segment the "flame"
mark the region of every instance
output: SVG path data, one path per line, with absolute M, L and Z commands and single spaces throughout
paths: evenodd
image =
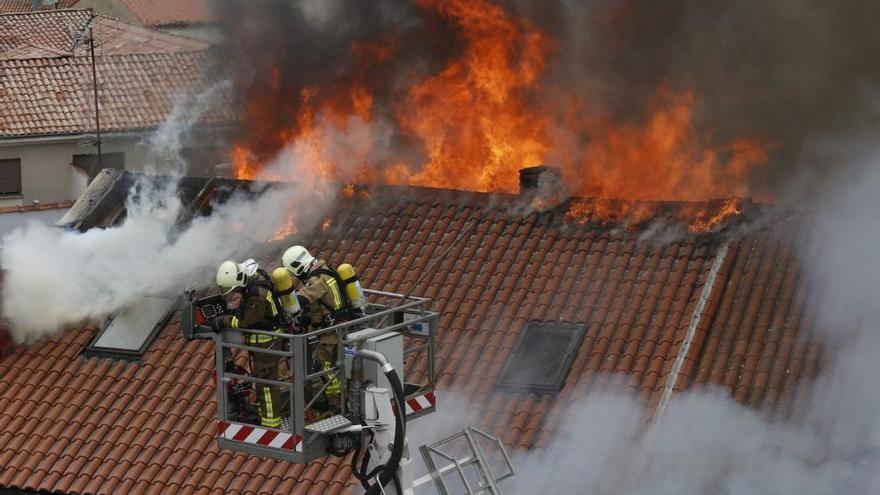
M 245 145 L 240 143 L 233 145 L 231 152 L 231 159 L 235 177 L 239 179 L 251 180 L 256 179 L 262 167 L 260 162 L 252 151 Z
M 701 208 L 688 214 L 687 217 L 690 221 L 688 228 L 691 232 L 697 232 L 699 233 L 712 231 L 732 217 L 742 214 L 743 211 L 740 200 L 732 198 L 727 200 L 716 210 L 708 210 L 705 208 Z
M 325 217 L 322 223 L 321 228 L 322 231 L 327 231 L 331 226 L 333 222 L 333 218 L 331 217 Z
M 416 185 L 482 191 L 516 192 L 518 188 L 518 169 L 524 165 L 540 163 L 549 147 L 549 117 L 538 109 L 525 104 L 528 92 L 534 88 L 544 69 L 544 59 L 551 45 L 549 38 L 528 23 L 515 21 L 507 17 L 501 7 L 485 1 L 459 0 L 421 0 L 420 6 L 434 10 L 463 28 L 462 37 L 466 47 L 460 58 L 452 61 L 438 74 L 413 85 L 405 99 L 397 105 L 402 132 L 421 138 L 429 160 L 419 171 L 401 169 L 402 175 L 396 180 Z
M 402 51 L 393 35 L 351 43 L 352 72 L 325 84 L 308 86 L 291 95 L 285 92 L 281 73 L 275 69 L 247 92 L 244 124 L 251 137 L 232 148 L 235 177 L 250 179 L 272 173 L 284 178 L 284 164 L 299 171 L 297 181 L 306 176 L 348 185 L 340 192 L 345 198 L 357 194 L 352 183 L 402 184 L 473 191 L 517 193 L 520 168 L 549 161 L 560 168 L 567 194 L 594 199 L 571 201 L 566 214 L 568 221 L 638 225 L 656 215 L 656 207 L 642 200 L 691 201 L 749 196 L 746 178 L 753 168 L 767 161 L 766 145 L 757 139 L 743 138 L 719 145 L 711 143 L 711 130 L 697 129 L 694 116 L 700 100 L 692 91 L 673 91 L 661 85 L 640 122 L 619 123 L 608 117 L 599 104 L 541 82 L 557 48 L 553 39 L 526 19 L 512 17 L 492 0 L 415 0 L 416 6 L 453 24 L 463 50 L 433 74 L 414 77 L 378 113 L 375 82 L 368 77 Z M 741 211 L 734 199 L 715 207 L 705 204 L 680 209 L 691 232 L 709 231 Z M 418 143 L 418 159 L 405 152 L 382 155 L 382 128 L 389 125 L 401 142 Z M 272 125 L 279 105 L 286 109 L 285 97 L 292 106 L 290 124 Z M 284 149 L 282 168 L 262 165 Z M 538 199 L 532 202 L 542 209 L 556 206 Z
M 287 217 L 284 223 L 272 236 L 268 241 L 277 241 L 285 239 L 297 233 L 297 228 L 295 215 L 291 214 L 287 216 Z

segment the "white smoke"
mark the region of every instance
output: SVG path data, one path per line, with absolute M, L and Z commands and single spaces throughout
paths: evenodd
M 789 494 L 880 493 L 880 466 L 878 428 L 880 424 L 880 392 L 873 380 L 880 372 L 880 314 L 874 289 L 880 273 L 879 230 L 875 228 L 880 209 L 876 191 L 880 190 L 880 153 L 876 152 L 841 170 L 842 181 L 830 188 L 822 209 L 833 213 L 821 214 L 812 244 L 804 247 L 801 262 L 808 274 L 801 283 L 809 283 L 814 295 L 811 310 L 827 333 L 822 339 L 829 354 L 826 372 L 812 386 L 813 394 L 799 423 L 774 422 L 731 399 L 726 391 L 690 392 L 675 396 L 663 418 L 634 437 L 646 418 L 637 404 L 617 397 L 592 396 L 573 406 L 549 450 L 521 456 L 519 470 L 530 475 L 518 478 L 516 493 L 536 493 L 540 489 L 560 493 L 621 494 Z
M 214 84 L 196 95 L 184 93 L 177 94 L 172 97 L 174 104 L 171 111 L 159 127 L 146 140 L 147 154 L 145 168 L 148 172 L 153 171 L 166 173 L 171 172 L 176 176 L 185 175 L 188 164 L 182 154 L 183 149 L 191 136 L 191 132 L 205 114 L 217 105 L 226 104 L 223 100 L 231 89 L 231 83 L 225 80 Z
M 295 218 L 297 228 L 304 230 L 313 227 L 329 206 L 334 195 L 323 194 L 315 181 L 292 183 L 274 188 L 255 198 L 238 195 L 221 205 L 214 205 L 212 216 L 196 218 L 181 231 L 172 231 L 184 207 L 177 194 L 177 181 L 186 172 L 180 152 L 186 136 L 210 102 L 217 88 L 195 98 L 180 98 L 174 111 L 148 142 L 156 160 L 147 166 L 148 171 L 164 175 L 164 180 L 139 180 L 132 189 L 126 203 L 127 217 L 121 225 L 105 229 L 95 228 L 83 233 L 67 231 L 35 222 L 15 231 L 3 238 L 2 264 L 4 271 L 3 311 L 10 324 L 13 337 L 18 341 L 30 341 L 87 320 L 95 320 L 131 304 L 143 295 L 179 294 L 188 286 L 204 287 L 212 284 L 217 266 L 226 259 L 240 260 L 260 255 L 272 236 Z
M 514 454 L 517 476 L 501 485 L 505 492 L 520 494 L 551 493 L 684 495 L 737 494 L 760 494 L 823 495 L 836 493 L 869 494 L 880 493 L 880 390 L 875 381 L 880 372 L 880 308 L 876 289 L 880 275 L 880 194 L 880 150 L 875 145 L 867 149 L 861 139 L 857 158 L 851 141 L 825 140 L 809 153 L 821 152 L 832 161 L 839 146 L 851 160 L 838 168 L 837 181 L 826 186 L 826 194 L 814 214 L 811 244 L 797 247 L 804 275 L 798 283 L 808 284 L 810 316 L 814 319 L 825 351 L 822 375 L 809 386 L 809 398 L 801 403 L 802 413 L 795 421 L 777 420 L 735 401 L 726 389 L 694 390 L 674 395 L 663 417 L 656 424 L 648 423 L 647 411 L 626 395 L 593 394 L 568 407 L 558 424 L 548 447 Z M 460 412 L 417 421 L 434 423 L 428 431 L 462 429 L 467 422 L 480 423 L 479 411 L 459 403 L 454 407 Z M 412 425 L 410 432 L 423 425 Z M 443 408 L 443 393 L 438 400 Z

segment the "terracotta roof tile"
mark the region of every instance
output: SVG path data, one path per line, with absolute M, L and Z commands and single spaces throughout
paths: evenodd
M 215 2 L 208 0 L 121 0 L 143 24 L 149 26 L 164 26 L 179 25 L 202 24 L 216 21 L 216 15 L 213 10 Z
M 85 10 L 52 10 L 0 15 L 0 30 L 5 34 L 0 43 L 0 60 L 17 60 L 79 56 L 87 56 L 87 44 L 90 13 Z M 97 16 L 91 25 L 96 45 L 96 54 L 100 56 L 121 55 L 140 53 L 162 53 L 202 51 L 210 47 L 207 43 L 129 24 L 109 17 Z
M 32 0 L 0 0 L 0 14 L 30 12 L 32 8 Z M 62 9 L 66 9 L 71 7 L 80 0 L 58 0 L 54 6 L 40 6 L 38 10 Z
M 4 80 L 4 91 L 0 93 L 0 137 L 80 133 L 92 130 L 94 115 L 90 58 L 76 51 L 84 49 L 70 29 L 70 25 L 85 26 L 89 15 L 84 11 L 53 11 L 16 15 L 0 15 L 0 31 L 5 33 L 0 46 L 0 79 Z M 108 132 L 151 128 L 162 122 L 172 107 L 174 94 L 203 89 L 217 83 L 216 71 L 209 69 L 214 63 L 205 43 L 125 24 L 113 19 L 99 17 L 94 28 L 100 55 L 97 59 L 99 104 L 101 109 L 102 128 Z M 233 119 L 231 105 L 220 103 L 229 97 L 221 90 L 218 94 L 218 105 L 201 118 L 204 124 L 226 123 Z M 21 51 L 21 45 L 32 44 L 52 45 L 59 54 L 51 56 Z

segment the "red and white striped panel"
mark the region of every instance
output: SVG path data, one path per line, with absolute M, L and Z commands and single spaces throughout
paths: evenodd
M 433 392 L 428 392 L 424 394 L 405 401 L 406 403 L 405 411 L 407 415 L 413 414 L 421 411 L 424 409 L 435 406 L 436 402 L 435 396 Z
M 257 445 L 301 452 L 303 448 L 302 438 L 300 436 L 239 423 L 232 423 L 221 421 L 218 422 L 219 434 L 226 439 Z

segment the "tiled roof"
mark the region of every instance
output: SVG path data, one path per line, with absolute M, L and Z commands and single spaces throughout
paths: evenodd
M 94 129 L 94 116 L 90 59 L 83 57 L 0 61 L 0 77 L 5 83 L 0 95 L 0 137 L 64 134 L 90 132 Z M 208 52 L 180 52 L 108 56 L 97 58 L 102 131 L 136 130 L 154 127 L 162 122 L 173 107 L 175 94 L 189 92 L 199 92 L 219 81 L 219 75 L 209 69 L 213 57 Z M 227 122 L 234 118 L 230 104 L 218 104 L 202 116 L 201 123 Z M 219 103 L 224 102 L 225 94 L 218 94 Z
M 5 15 L 0 16 L 0 60 L 48 57 L 60 57 L 72 55 L 87 55 L 88 26 L 90 15 L 86 10 L 56 10 Z M 201 51 L 209 47 L 206 43 L 129 24 L 122 21 L 103 16 L 97 16 L 92 26 L 96 42 L 97 55 L 116 55 L 136 53 Z
M 0 39 L 0 53 L 4 53 L 25 46 L 37 46 L 66 53 L 71 53 L 77 40 L 88 22 L 89 16 L 88 11 L 47 11 L 0 15 L 0 32 L 4 33 Z
M 0 14 L 24 12 L 31 11 L 32 4 L 32 0 L 0 0 Z M 61 9 L 65 9 L 74 5 L 79 0 L 58 0 L 55 6 L 42 6 L 39 10 Z
M 210 0 L 121 0 L 144 25 L 153 27 L 162 26 L 196 24 L 214 22 L 216 18 Z
M 42 211 L 54 209 L 64 209 L 69 208 L 73 205 L 74 201 L 58 201 L 60 202 L 38 203 L 33 203 L 4 207 L 0 207 L 0 214 L 9 213 L 19 213 L 37 211 Z
M 529 211 L 517 197 L 420 189 L 374 188 L 370 196 L 342 200 L 329 228 L 301 238 L 318 255 L 335 263 L 352 262 L 366 287 L 405 293 L 423 270 L 431 269 L 412 293 L 433 298 L 432 309 L 442 313 L 436 360 L 441 405 L 443 389 L 467 394 L 475 411 L 473 422 L 517 448 L 546 445 L 567 407 L 589 392 L 615 386 L 631 391 L 651 411 L 660 401 L 670 383 L 678 390 L 696 384 L 724 384 L 739 401 L 764 410 L 770 417 L 789 418 L 821 366 L 821 350 L 808 342 L 813 327 L 804 317 L 804 295 L 795 251 L 811 224 L 804 215 L 766 209 L 777 217 L 745 233 L 688 234 L 673 242 L 645 239 L 642 232 L 565 220 L 565 207 L 544 213 Z M 94 331 L 78 328 L 29 348 L 17 348 L 0 363 L 0 487 L 80 493 L 114 492 L 177 493 L 339 493 L 352 484 L 346 462 L 330 457 L 303 467 L 220 450 L 215 440 L 212 344 L 182 340 L 176 317 L 154 342 L 140 364 L 81 358 L 79 353 Z M 494 387 L 518 337 L 529 321 L 573 321 L 587 326 L 586 335 L 558 397 L 496 391 Z M 685 341 L 691 342 L 677 376 L 668 379 Z M 408 376 L 423 374 L 424 361 L 407 362 Z

